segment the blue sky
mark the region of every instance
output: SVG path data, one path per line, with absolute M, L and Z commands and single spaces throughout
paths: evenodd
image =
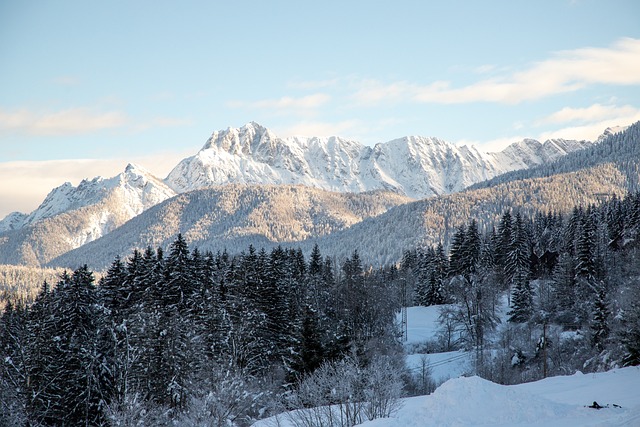
M 606 126 L 625 125 L 640 119 L 640 4 L 636 1 L 365 1 L 71 1 L 6 1 L 0 2 L 0 182 L 0 218 L 14 210 L 28 212 L 36 208 L 50 189 L 67 181 L 77 184 L 82 177 L 112 176 L 123 170 L 127 162 L 136 162 L 162 177 L 182 158 L 196 153 L 213 131 L 257 121 L 280 135 L 343 136 L 371 145 L 407 135 L 436 136 L 456 144 L 473 143 L 489 151 L 526 137 L 541 139 L 555 137 L 594 139 Z

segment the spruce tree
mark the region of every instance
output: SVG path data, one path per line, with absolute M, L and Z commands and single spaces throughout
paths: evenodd
M 603 282 L 600 281 L 595 284 L 595 290 L 596 297 L 593 304 L 591 328 L 592 334 L 592 343 L 597 350 L 600 351 L 604 349 L 610 333 L 609 322 L 609 312 L 606 288 Z
M 509 313 L 509 321 L 520 323 L 528 321 L 533 313 L 533 293 L 530 284 L 530 248 L 526 229 L 520 213 L 518 212 L 515 217 L 512 233 L 512 237 L 506 262 L 506 270 L 511 282 L 512 292 L 512 298 L 511 305 L 512 309 Z
M 104 422 L 103 404 L 110 399 L 105 393 L 110 381 L 108 367 L 104 366 L 104 359 L 100 351 L 100 341 L 102 316 L 99 310 L 97 292 L 93 284 L 93 274 L 84 266 L 74 272 L 72 276 L 63 275 L 55 290 L 42 299 L 34 314 L 40 316 L 46 311 L 51 315 L 35 321 L 42 330 L 36 331 L 32 329 L 35 343 L 29 358 L 34 372 L 29 382 L 29 395 L 33 397 L 29 405 L 32 417 L 36 420 L 45 424 L 80 425 L 99 425 Z

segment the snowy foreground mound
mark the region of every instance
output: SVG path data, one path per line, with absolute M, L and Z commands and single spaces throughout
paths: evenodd
M 463 377 L 447 381 L 431 395 L 404 399 L 401 409 L 391 418 L 372 420 L 361 425 L 366 427 L 486 426 L 640 426 L 640 367 L 630 367 L 597 374 L 577 374 L 570 376 L 549 378 L 536 382 L 511 386 L 503 386 L 475 377 Z M 254 424 L 261 427 L 274 426 L 294 426 L 286 413 Z M 601 409 L 588 408 L 595 401 L 605 408 Z

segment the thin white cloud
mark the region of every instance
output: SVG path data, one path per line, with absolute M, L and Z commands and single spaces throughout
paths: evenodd
M 81 81 L 78 77 L 72 76 L 58 76 L 53 79 L 53 82 L 58 85 L 63 86 L 75 86 L 80 85 Z
M 485 64 L 480 66 L 479 66 L 474 69 L 474 72 L 478 74 L 486 74 L 496 70 L 496 66 L 492 64 Z
M 315 90 L 327 88 L 334 87 L 339 85 L 342 79 L 340 78 L 332 78 L 334 79 L 317 80 L 295 81 L 291 81 L 286 86 L 292 89 L 305 90 Z
M 189 118 L 163 117 L 155 117 L 150 120 L 136 124 L 133 128 L 138 131 L 142 131 L 154 128 L 181 127 L 194 125 L 195 121 L 193 119 Z
M 558 138 L 582 140 L 588 140 L 593 141 L 602 134 L 604 130 L 610 127 L 627 126 L 632 124 L 640 120 L 640 110 L 627 116 L 623 116 L 590 122 L 578 125 L 564 127 L 560 129 L 543 132 L 539 135 L 538 139 L 542 141 L 549 139 Z
M 533 64 L 527 69 L 509 74 L 482 80 L 466 86 L 456 88 L 450 81 L 438 81 L 425 85 L 406 82 L 393 82 L 388 84 L 377 81 L 367 80 L 361 82 L 361 88 L 353 96 L 358 103 L 408 102 L 454 104 L 477 102 L 492 102 L 508 104 L 516 104 L 524 101 L 540 99 L 557 94 L 576 91 L 594 84 L 621 85 L 640 85 L 640 39 L 622 38 L 607 48 L 586 48 L 557 52 L 548 59 Z
M 162 117 L 158 117 L 152 120 L 152 122 L 155 125 L 159 127 L 176 127 L 193 125 L 194 121 L 189 118 L 184 118 Z
M 248 102 L 240 101 L 233 101 L 229 102 L 229 106 L 236 108 L 265 109 L 263 110 L 280 110 L 311 109 L 320 107 L 328 103 L 331 98 L 329 95 L 322 93 L 318 93 L 297 98 L 287 96 L 276 99 L 268 99 Z
M 119 111 L 99 112 L 86 108 L 77 108 L 60 111 L 38 113 L 25 109 L 10 111 L 0 111 L 0 131 L 12 131 L 35 135 L 53 136 L 58 135 L 70 135 L 88 133 L 100 130 L 122 127 L 126 124 L 128 120 L 125 114 Z
M 640 110 L 630 105 L 619 106 L 613 105 L 604 105 L 597 103 L 590 106 L 582 108 L 578 108 L 566 107 L 544 118 L 537 123 L 541 125 L 548 124 L 558 124 L 574 122 L 588 122 L 601 121 L 604 119 L 613 119 L 624 120 L 640 113 Z

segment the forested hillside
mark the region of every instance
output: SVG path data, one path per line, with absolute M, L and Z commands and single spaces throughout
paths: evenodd
M 349 354 L 362 363 L 395 366 L 401 359 L 379 358 L 399 352 L 393 320 L 400 303 L 396 292 L 394 270 L 366 271 L 357 253 L 337 267 L 316 248 L 307 262 L 300 250 L 277 248 L 269 252 L 252 248 L 238 255 L 204 253 L 189 249 L 180 234 L 165 253 L 161 250 L 135 251 L 127 261 L 115 260 L 97 287 L 92 273 L 85 267 L 62 275 L 55 287 L 45 285 L 32 306 L 9 305 L 3 314 L 0 332 L 1 366 L 0 401 L 6 411 L 4 421 L 16 425 L 27 421 L 32 424 L 99 425 L 105 423 L 140 422 L 144 425 L 163 425 L 169 418 L 187 425 L 195 425 L 197 414 L 207 414 L 215 425 L 225 425 L 228 419 L 238 422 L 260 416 L 275 408 L 278 397 L 304 374 L 315 371 L 323 362 L 343 360 Z
M 86 263 L 93 269 L 105 269 L 116 255 L 123 257 L 135 249 L 169 245 L 180 232 L 188 243 L 213 252 L 226 250 L 231 254 L 236 254 L 252 245 L 269 249 L 283 244 L 318 238 L 348 227 L 369 217 L 380 215 L 392 207 L 407 203 L 410 199 L 392 192 L 378 191 L 355 194 L 330 192 L 303 186 L 247 185 L 230 185 L 184 193 L 155 206 L 106 236 L 53 260 L 49 265 L 76 268 Z
M 5 302 L 11 300 L 15 302 L 19 301 L 26 304 L 32 302 L 38 293 L 43 282 L 56 283 L 64 269 L 43 268 L 9 265 L 0 265 L 0 309 L 4 307 Z
M 399 206 L 375 218 L 367 219 L 347 229 L 317 240 L 322 250 L 341 257 L 348 256 L 349 248 L 356 247 L 363 257 L 378 265 L 382 265 L 399 261 L 405 248 L 413 246 L 427 246 L 442 242 L 446 248 L 450 245 L 453 230 L 475 217 L 481 230 L 485 230 L 498 221 L 504 210 L 516 206 L 526 215 L 532 215 L 537 211 L 563 213 L 570 212 L 573 206 L 581 204 L 585 206 L 613 196 L 623 197 L 628 186 L 628 178 L 613 164 L 603 164 L 592 168 L 544 178 L 511 181 L 485 189 L 469 190 L 447 196 L 428 199 Z M 303 247 L 308 251 L 314 242 L 309 242 Z
M 123 257 L 136 248 L 165 246 L 181 232 L 186 241 L 204 250 L 238 252 L 251 245 L 270 249 L 284 243 L 297 243 L 307 256 L 316 243 L 326 252 L 341 259 L 348 257 L 353 249 L 357 249 L 363 257 L 376 265 L 399 262 L 406 247 L 432 244 L 442 239 L 447 247 L 451 236 L 448 232 L 474 216 L 483 228 L 497 220 L 503 210 L 511 206 L 521 206 L 528 214 L 542 209 L 566 213 L 576 204 L 589 204 L 614 195 L 621 197 L 627 192 L 628 180 L 614 164 L 602 164 L 592 168 L 550 177 L 508 182 L 491 188 L 465 191 L 451 195 L 411 202 L 406 198 L 390 192 L 351 194 L 333 193 L 301 186 L 230 186 L 184 193 L 153 207 L 106 236 L 67 253 L 50 262 L 50 266 L 76 268 L 84 264 L 103 271 L 116 255 Z
M 604 138 L 598 143 L 585 149 L 571 152 L 558 161 L 540 165 L 525 169 L 505 173 L 489 180 L 471 185 L 468 189 L 488 188 L 499 184 L 517 180 L 546 177 L 585 169 L 605 163 L 611 163 L 624 174 L 628 184 L 628 191 L 636 191 L 640 183 L 640 122 L 637 122 L 624 130 Z
M 479 359 L 478 373 L 498 383 L 515 383 L 582 370 L 603 370 L 622 365 L 640 365 L 640 192 L 623 198 L 613 197 L 602 205 L 577 206 L 567 215 L 539 212 L 529 215 L 519 208 L 506 210 L 492 227 L 483 232 L 473 218 L 454 232 L 449 253 L 445 256 L 441 245 L 405 252 L 401 274 L 413 289 L 414 303 L 422 305 L 453 303 L 440 313 L 445 338 L 440 345 L 474 350 Z M 498 308 L 503 294 L 509 298 L 508 326 L 498 327 Z
M 402 265 L 371 269 L 355 250 L 341 261 L 315 247 L 308 258 L 298 249 L 257 250 L 251 246 L 236 256 L 190 249 L 181 234 L 167 248 L 135 251 L 123 261 L 116 257 L 97 287 L 92 273 L 85 266 L 61 276 L 54 287 L 45 283 L 33 304 L 8 304 L 0 321 L 0 399 L 4 424 L 84 425 L 196 425 L 201 422 L 242 425 L 280 410 L 336 404 L 349 416 L 330 425 L 350 426 L 365 420 L 390 416 L 398 397 L 416 392 L 416 380 L 404 370 L 395 314 L 403 304 L 441 305 L 441 340 L 430 345 L 474 352 L 475 373 L 503 384 L 531 381 L 549 375 L 602 370 L 618 365 L 640 365 L 640 192 L 622 197 L 613 196 L 601 205 L 575 206 L 569 214 L 511 208 L 503 211 L 498 221 L 481 230 L 475 217 L 455 230 L 448 254 L 442 245 L 405 249 Z M 507 325 L 500 326 L 497 308 L 505 295 L 510 299 Z M 326 425 L 325 420 L 315 419 L 307 425 Z

